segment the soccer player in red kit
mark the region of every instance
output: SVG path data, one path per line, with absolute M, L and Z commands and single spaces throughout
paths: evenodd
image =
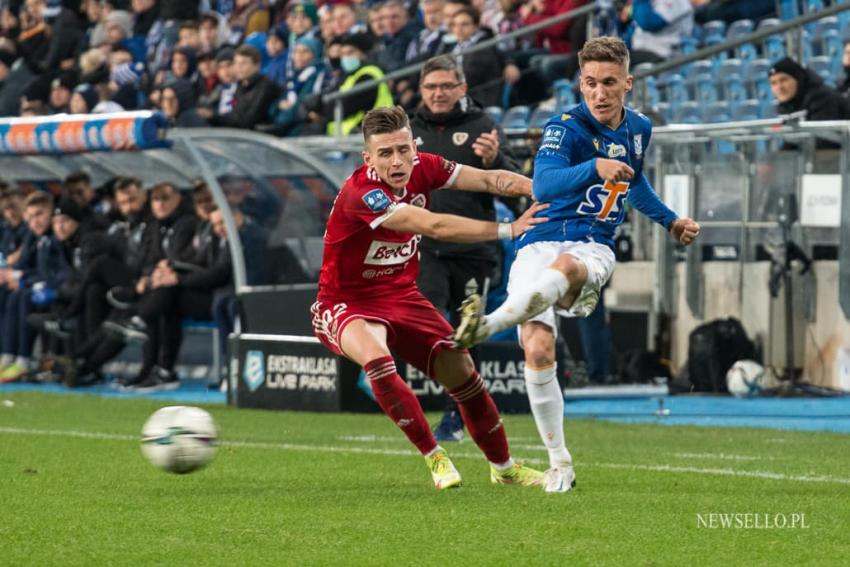
M 480 221 L 452 215 L 431 213 L 427 208 L 430 191 L 442 188 L 488 192 L 505 196 L 531 196 L 531 179 L 503 170 L 481 170 L 451 162 L 433 154 L 417 153 L 406 114 L 400 107 L 373 109 L 361 122 L 365 141 L 364 162 L 346 181 L 336 199 L 327 225 L 317 301 L 311 306 L 314 333 L 331 350 L 363 366 L 378 404 L 424 456 L 437 490 L 461 485 L 461 478 L 445 451 L 438 445 L 415 395 L 398 373 L 389 349 L 444 386 L 457 403 L 470 435 L 489 461 L 492 483 L 541 486 L 543 474 L 512 460 L 500 415 L 466 349 L 455 349 L 450 324 L 416 288 L 419 235 L 458 242 L 473 242 L 518 236 L 543 220 L 532 217 L 546 205 L 535 204 L 513 224 Z

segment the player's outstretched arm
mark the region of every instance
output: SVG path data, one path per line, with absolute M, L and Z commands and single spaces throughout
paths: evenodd
M 410 206 L 401 207 L 382 223 L 381 226 L 396 231 L 419 234 L 440 240 L 462 243 L 470 243 L 507 238 L 517 238 L 535 225 L 547 221 L 546 217 L 535 218 L 535 214 L 547 208 L 548 204 L 535 203 L 513 223 L 500 223 L 476 220 L 455 215 L 434 213 L 420 207 Z
M 522 175 L 505 170 L 484 170 L 464 165 L 449 188 L 454 189 L 477 192 L 486 192 L 501 196 L 509 197 L 532 196 L 532 180 Z

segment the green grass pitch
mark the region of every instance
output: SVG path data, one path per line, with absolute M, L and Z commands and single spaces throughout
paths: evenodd
M 143 460 L 137 438 L 147 415 L 165 404 L 146 400 L 119 400 L 86 396 L 4 393 L 0 397 L 15 403 L 0 404 L 0 565 L 827 565 L 847 565 L 850 549 L 850 436 L 761 430 L 626 425 L 592 421 L 568 422 L 568 440 L 576 462 L 578 486 L 572 494 L 548 495 L 537 489 L 490 485 L 486 464 L 471 441 L 446 446 L 466 481 L 460 490 L 435 492 L 424 464 L 385 416 L 267 412 L 208 406 L 220 429 L 221 447 L 212 465 L 191 475 L 168 475 Z M 507 416 L 505 420 L 514 455 L 542 467 L 544 457 L 531 416 Z M 731 527 L 723 527 L 719 514 L 739 514 Z M 793 514 L 805 519 L 791 530 Z

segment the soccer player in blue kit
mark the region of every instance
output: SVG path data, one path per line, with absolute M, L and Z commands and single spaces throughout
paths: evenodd
M 651 122 L 643 115 L 625 107 L 625 95 L 631 90 L 633 78 L 629 74 L 629 51 L 620 38 L 600 37 L 589 40 L 578 54 L 581 71 L 580 88 L 585 101 L 550 120 L 544 130 L 540 149 L 535 159 L 533 193 L 535 200 L 551 204 L 545 213 L 549 221 L 536 226 L 517 240 L 517 255 L 510 272 L 507 300 L 497 310 L 484 317 L 482 297 L 471 295 L 462 308 L 462 317 L 454 337 L 458 346 L 467 347 L 483 341 L 493 333 L 520 324 L 520 339 L 525 355 L 525 378 L 530 404 L 537 427 L 550 456 L 550 467 L 546 472 L 544 488 L 547 492 L 567 492 L 576 484 L 572 458 L 563 440 L 564 400 L 557 378 L 555 356 L 556 314 L 583 318 L 595 310 L 600 290 L 614 271 L 613 237 L 616 227 L 624 221 L 626 202 L 668 230 L 674 239 L 687 246 L 699 234 L 699 225 L 690 218 L 680 218 L 659 199 L 643 173 L 643 162 L 651 135 Z

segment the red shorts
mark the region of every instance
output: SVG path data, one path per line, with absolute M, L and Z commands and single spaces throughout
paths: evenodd
M 387 345 L 405 361 L 429 376 L 433 376 L 431 370 L 435 358 L 442 349 L 453 347 L 453 329 L 440 313 L 415 287 L 411 292 L 406 290 L 397 295 L 360 301 L 355 300 L 336 303 L 325 301 L 316 301 L 311 307 L 313 331 L 320 341 L 337 354 L 345 356 L 339 345 L 339 339 L 346 325 L 357 318 L 383 324 L 388 330 Z

